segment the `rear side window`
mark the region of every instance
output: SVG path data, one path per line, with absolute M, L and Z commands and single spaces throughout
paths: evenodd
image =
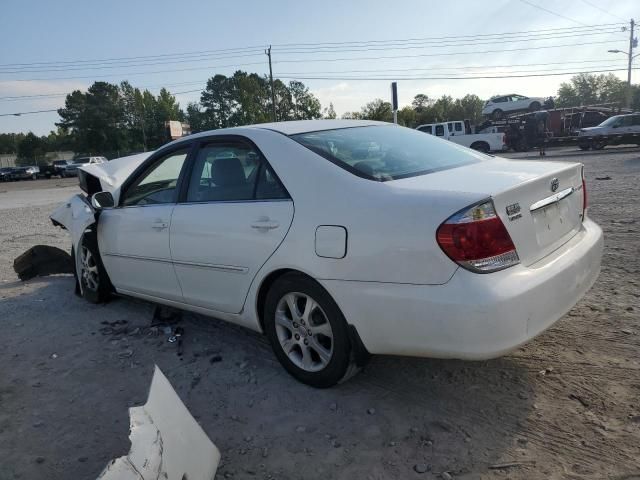
M 387 125 L 389 126 L 374 126 L 358 127 L 329 130 L 292 135 L 291 138 L 337 165 L 361 177 L 379 181 L 385 181 L 426 174 L 482 161 L 485 156 L 450 142 L 445 141 L 409 128 Z M 439 127 L 443 133 L 444 125 L 436 125 L 436 135 Z
M 435 135 L 438 136 L 444 136 L 444 125 L 436 125 L 435 128 Z
M 460 132 L 463 131 L 462 124 L 461 122 L 456 122 L 455 125 L 455 130 L 456 132 Z

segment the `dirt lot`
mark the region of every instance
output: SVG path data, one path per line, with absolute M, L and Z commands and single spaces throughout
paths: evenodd
M 364 372 L 345 384 L 322 392 L 294 382 L 278 365 L 264 338 L 235 326 L 185 313 L 184 353 L 181 357 L 162 331 L 149 330 L 154 305 L 121 297 L 103 306 L 90 305 L 74 295 L 71 276 L 59 276 L 18 282 L 12 269 L 12 259 L 34 244 L 49 244 L 69 249 L 67 233 L 51 226 L 47 218 L 54 205 L 72 193 L 74 181 L 53 180 L 0 185 L 0 326 L 4 336 L 0 353 L 0 479 L 95 479 L 108 460 L 129 451 L 127 407 L 143 403 L 156 362 L 223 455 L 217 478 L 338 479 L 489 478 L 534 479 L 587 478 L 640 479 L 640 188 L 640 150 L 567 156 L 556 153 L 549 158 L 582 161 L 586 164 L 591 216 L 605 229 L 606 245 L 601 277 L 586 297 L 554 327 L 523 348 L 506 357 L 484 363 L 383 357 L 374 358 Z

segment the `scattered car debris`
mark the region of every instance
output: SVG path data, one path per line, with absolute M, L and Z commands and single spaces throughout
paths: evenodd
M 66 252 L 56 247 L 45 245 L 36 245 L 25 252 L 14 260 L 13 268 L 20 280 L 24 281 L 39 276 L 45 276 L 55 274 L 67 274 L 74 273 L 73 262 L 71 256 Z
M 611 177 L 607 175 L 607 176 L 596 177 L 595 179 L 598 180 L 610 180 L 613 178 Z
M 188 411 L 160 369 L 156 365 L 147 401 L 143 406 L 129 408 L 131 449 L 127 455 L 111 461 L 99 476 L 98 480 L 147 480 L 163 478 L 169 480 L 209 480 L 214 478 L 220 459 L 219 451 Z

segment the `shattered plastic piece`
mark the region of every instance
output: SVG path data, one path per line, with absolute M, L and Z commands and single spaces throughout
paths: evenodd
M 158 367 L 156 366 L 146 405 L 129 409 L 131 449 L 127 455 L 111 461 L 100 475 L 97 480 L 155 480 L 159 479 L 174 480 L 213 480 L 220 460 L 220 453 L 191 415 Z
M 35 245 L 19 256 L 14 260 L 13 267 L 20 280 L 24 281 L 39 276 L 43 276 L 55 274 L 65 274 L 74 273 L 72 258 L 68 253 L 56 247 L 44 245 Z

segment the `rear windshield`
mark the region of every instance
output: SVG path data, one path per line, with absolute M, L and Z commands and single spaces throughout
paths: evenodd
M 384 181 L 416 176 L 457 167 L 481 161 L 487 157 L 481 154 L 413 129 L 391 125 L 387 126 L 376 126 L 356 127 L 297 134 L 290 137 L 316 153 L 356 175 L 373 180 Z

